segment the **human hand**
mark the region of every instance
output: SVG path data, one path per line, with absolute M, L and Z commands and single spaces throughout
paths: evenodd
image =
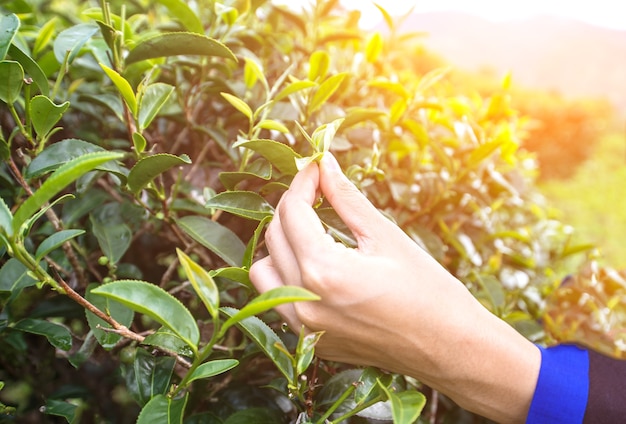
M 282 306 L 278 310 L 293 330 L 325 331 L 316 348 L 316 352 L 321 358 L 360 365 L 370 365 L 411 376 L 449 395 L 463 406 L 494 419 L 511 422 L 525 416 L 533 391 L 539 367 L 539 352 L 533 345 L 482 307 L 462 284 L 416 244 L 398 227 L 382 215 L 342 173 L 335 159 L 326 154 L 320 165 L 312 164 L 298 174 L 281 200 L 265 237 L 269 256 L 255 263 L 250 272 L 251 279 L 260 292 L 284 285 L 294 285 L 306 288 L 322 297 L 319 302 L 301 302 Z M 355 236 L 357 247 L 353 249 L 336 242 L 325 231 L 312 206 L 322 193 Z M 505 397 L 506 406 L 494 405 L 493 397 L 502 398 L 507 391 L 518 400 Z

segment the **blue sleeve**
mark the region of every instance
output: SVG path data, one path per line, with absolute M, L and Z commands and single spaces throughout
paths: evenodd
M 541 354 L 541 366 L 537 384 L 526 422 L 528 424 L 548 423 L 555 424 L 565 424 L 582 423 L 584 417 L 587 404 L 589 388 L 589 352 L 573 345 L 559 345 L 548 348 L 539 347 Z

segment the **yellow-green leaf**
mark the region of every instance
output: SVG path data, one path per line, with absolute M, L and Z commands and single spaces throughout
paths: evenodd
M 134 118 L 137 118 L 137 100 L 133 89 L 128 81 L 124 77 L 114 70 L 105 65 L 100 62 L 100 66 L 113 82 L 122 96 L 122 97 L 130 110 Z
M 228 93 L 223 92 L 219 94 L 221 94 L 223 98 L 229 102 L 232 106 L 245 115 L 248 119 L 252 119 L 253 112 L 249 105 L 242 100 L 235 96 Z
M 177 255 L 186 275 L 193 287 L 196 293 L 201 299 L 210 314 L 214 319 L 217 316 L 219 307 L 219 291 L 211 275 L 203 268 L 182 251 L 180 249 L 176 249 Z

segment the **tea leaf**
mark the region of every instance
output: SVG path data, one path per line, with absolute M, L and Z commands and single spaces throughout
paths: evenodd
M 60 416 L 66 419 L 68 423 L 72 424 L 76 423 L 78 406 L 69 402 L 68 402 L 50 398 L 46 400 L 45 408 L 43 408 L 43 412 L 48 415 Z
M 234 368 L 239 365 L 239 361 L 232 359 L 225 359 L 221 360 L 216 360 L 205 363 L 201 365 L 195 370 L 191 376 L 188 381 L 190 383 L 195 380 L 207 378 L 223 373 L 229 370 Z
M 24 73 L 22 66 L 17 61 L 0 61 L 0 100 L 8 104 L 13 104 L 19 97 L 23 85 Z
M 141 411 L 137 420 L 136 424 L 153 424 L 158 423 L 183 424 L 184 412 L 189 394 L 187 393 L 181 398 L 171 399 L 170 397 L 160 394 L 152 398 L 144 407 Z
M 60 63 L 63 64 L 69 51 L 69 55 L 67 57 L 68 63 L 72 63 L 75 58 L 78 54 L 85 43 L 95 34 L 99 31 L 99 27 L 95 24 L 89 23 L 82 23 L 62 31 L 55 40 L 53 49 L 56 60 Z
M 9 48 L 9 53 L 13 59 L 21 64 L 25 72 L 33 81 L 43 95 L 48 96 L 49 92 L 48 79 L 46 75 L 40 67 L 38 63 L 33 60 L 29 55 L 24 52 L 13 43 Z
M 13 229 L 16 233 L 24 223 L 40 208 L 54 196 L 70 184 L 81 176 L 99 166 L 112 160 L 121 159 L 125 154 L 105 151 L 91 153 L 74 158 L 59 168 L 44 182 L 40 188 L 19 207 L 15 213 L 13 223 Z
M 101 67 L 117 88 L 128 107 L 134 118 L 137 118 L 137 107 L 138 109 L 137 100 L 134 91 L 130 84 L 124 77 L 114 70 L 105 65 L 101 63 L 100 64 Z
M 287 349 L 283 342 L 270 327 L 258 318 L 254 316 L 251 316 L 238 322 L 237 325 L 265 354 L 275 365 L 288 381 L 293 381 L 295 374 L 293 359 L 288 353 Z M 230 318 L 239 312 L 236 308 L 224 307 L 219 310 Z
M 219 209 L 233 214 L 242 217 L 255 220 L 261 220 L 268 216 L 273 216 L 273 207 L 262 197 L 255 192 L 239 191 L 226 191 L 218 194 L 207 201 L 204 207 Z
M 16 323 L 13 328 L 25 332 L 45 336 L 52 345 L 57 348 L 68 352 L 72 346 L 72 337 L 70 332 L 66 327 L 43 320 L 29 318 L 25 318 Z
M 77 236 L 85 233 L 85 231 L 76 229 L 75 230 L 69 229 L 71 230 L 62 230 L 54 233 L 44 240 L 38 247 L 35 254 L 35 260 L 39 261 L 50 252 L 59 247 L 66 242 Z
M 210 274 L 194 261 L 180 249 L 176 249 L 177 255 L 186 275 L 193 287 L 196 293 L 201 299 L 208 311 L 211 317 L 215 318 L 218 314 L 219 304 L 220 301 L 218 288 Z
M 186 32 L 176 32 L 174 33 L 164 33 L 145 40 L 137 44 L 134 49 L 130 51 L 126 59 L 126 65 L 131 64 L 143 60 L 164 57 L 183 55 L 217 56 L 237 61 L 236 57 L 229 48 L 217 40 L 198 34 Z
M 243 320 L 248 317 L 260 314 L 282 304 L 303 301 L 313 301 L 321 299 L 317 295 L 301 287 L 293 286 L 284 286 L 269 290 L 258 296 L 250 302 L 239 311 L 233 315 L 222 325 L 221 332 L 223 333 L 231 326 Z
M 118 302 L 102 296 L 92 295 L 91 290 L 99 286 L 96 284 L 91 284 L 86 288 L 85 298 L 91 303 L 102 311 L 105 311 L 119 323 L 128 327 L 131 325 L 134 315 L 133 311 Z M 117 345 L 122 336 L 112 332 L 105 331 L 97 327 L 112 328 L 110 324 L 95 315 L 87 310 L 85 310 L 86 318 L 88 323 L 96 338 L 102 347 L 107 350 L 112 349 Z
M 0 197 L 0 234 L 3 233 L 10 237 L 13 235 L 13 231 L 12 226 L 13 216 L 9 208 L 2 197 Z
M 40 138 L 44 138 L 60 120 L 70 104 L 68 100 L 60 105 L 56 105 L 46 96 L 39 95 L 32 98 L 30 103 L 32 124 Z
M 339 73 L 341 74 L 334 75 L 330 77 L 319 86 L 312 99 L 309 105 L 309 113 L 312 113 L 318 110 L 338 89 L 341 85 L 348 74 L 349 73 Z
M 20 21 L 17 15 L 11 12 L 11 14 L 0 16 L 0 61 L 5 59 L 9 49 L 16 34 L 20 26 Z
M 274 101 L 278 102 L 291 95 L 295 93 L 318 85 L 315 81 L 304 80 L 300 81 L 293 82 L 286 87 L 275 96 Z
M 257 246 L 263 230 L 273 217 L 273 216 L 268 216 L 262 219 L 259 223 L 253 234 L 253 236 L 248 243 L 244 256 L 243 261 L 243 268 L 249 269 L 252 265 L 254 255 L 256 251 Z
M 425 405 L 426 399 L 423 394 L 414 390 L 409 390 L 398 393 L 394 393 L 379 381 L 379 385 L 387 396 L 391 403 L 394 424 L 412 424 L 416 421 Z
M 377 61 L 381 54 L 384 46 L 381 34 L 379 32 L 375 32 L 370 38 L 366 46 L 366 60 L 371 63 L 373 63 Z
M 138 120 L 139 132 L 141 132 L 150 125 L 153 120 L 167 101 L 174 90 L 174 87 L 170 85 L 162 83 L 154 83 L 142 88 L 138 94 Z
M 167 7 L 172 15 L 176 19 L 190 32 L 200 34 L 204 34 L 204 28 L 202 23 L 197 14 L 189 7 L 187 3 L 180 0 L 156 0 L 160 3 Z
M 330 65 L 330 56 L 326 51 L 320 50 L 312 54 L 309 60 L 309 67 L 308 78 L 310 81 L 314 81 L 318 79 L 323 80 L 326 76 L 328 72 Z
M 101 286 L 92 290 L 92 294 L 99 295 L 115 300 L 135 311 L 146 315 L 170 329 L 188 344 L 196 352 L 199 339 L 199 330 L 194 318 L 186 307 L 177 299 L 156 285 L 136 280 L 119 280 Z
M 248 119 L 252 119 L 253 112 L 249 105 L 242 100 L 237 97 L 227 93 L 221 92 L 221 96 L 225 98 L 232 106 L 245 115 Z
M 97 220 L 92 218 L 91 220 L 92 230 L 104 255 L 109 259 L 110 263 L 115 264 L 122 258 L 130 246 L 132 237 L 132 232 L 126 224 L 120 223 L 116 224 L 108 223 L 102 223 Z
M 18 260 L 14 258 L 10 258 L 0 269 L 0 292 L 7 292 L 12 293 L 12 297 L 16 296 L 21 289 L 35 285 L 37 282 L 29 273 L 27 268 Z
M 168 391 L 171 379 L 176 362 L 174 358 L 169 356 L 154 356 L 143 349 L 137 349 L 135 355 L 132 368 L 128 367 L 126 378 L 129 388 L 140 405 L 145 405 L 156 396 L 165 395 Z
M 233 147 L 243 147 L 248 148 L 260 154 L 281 172 L 290 175 L 295 175 L 298 170 L 296 168 L 294 159 L 302 157 L 287 145 L 273 140 L 257 139 L 259 140 L 248 140 L 236 143 Z
M 190 164 L 191 160 L 186 155 L 178 156 L 164 153 L 161 153 L 146 157 L 137 162 L 128 175 L 128 187 L 135 195 L 159 175 L 176 166 Z
M 245 251 L 245 246 L 236 234 L 229 229 L 216 222 L 204 217 L 198 216 L 187 216 L 181 218 L 176 221 L 177 225 L 182 229 L 193 239 L 219 256 L 228 264 L 232 266 L 241 266 L 242 259 Z
M 289 133 L 289 129 L 283 124 L 277 121 L 273 120 L 266 119 L 261 121 L 255 125 L 255 129 L 259 128 L 278 131 L 284 134 L 285 134 Z

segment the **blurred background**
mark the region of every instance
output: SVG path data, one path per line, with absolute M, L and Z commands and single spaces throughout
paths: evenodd
M 588 2 L 569 2 L 556 0 L 496 1 L 489 0 L 393 1 L 379 2 L 398 23 L 396 31 L 422 33 L 423 52 L 416 52 L 415 65 L 428 68 L 436 65 L 452 67 L 451 82 L 458 85 L 459 93 L 478 92 L 485 95 L 499 88 L 507 74 L 512 78 L 511 96 L 514 107 L 529 119 L 525 148 L 536 153 L 540 165 L 539 186 L 554 209 L 557 217 L 574 228 L 577 242 L 597 244 L 600 264 L 619 269 L 626 268 L 626 245 L 621 241 L 626 235 L 626 80 L 626 13 L 617 1 L 607 0 Z M 346 10 L 361 10 L 360 25 L 366 30 L 388 32 L 383 15 L 374 2 L 355 0 L 341 0 Z M 309 0 L 283 1 L 294 8 L 312 4 Z

